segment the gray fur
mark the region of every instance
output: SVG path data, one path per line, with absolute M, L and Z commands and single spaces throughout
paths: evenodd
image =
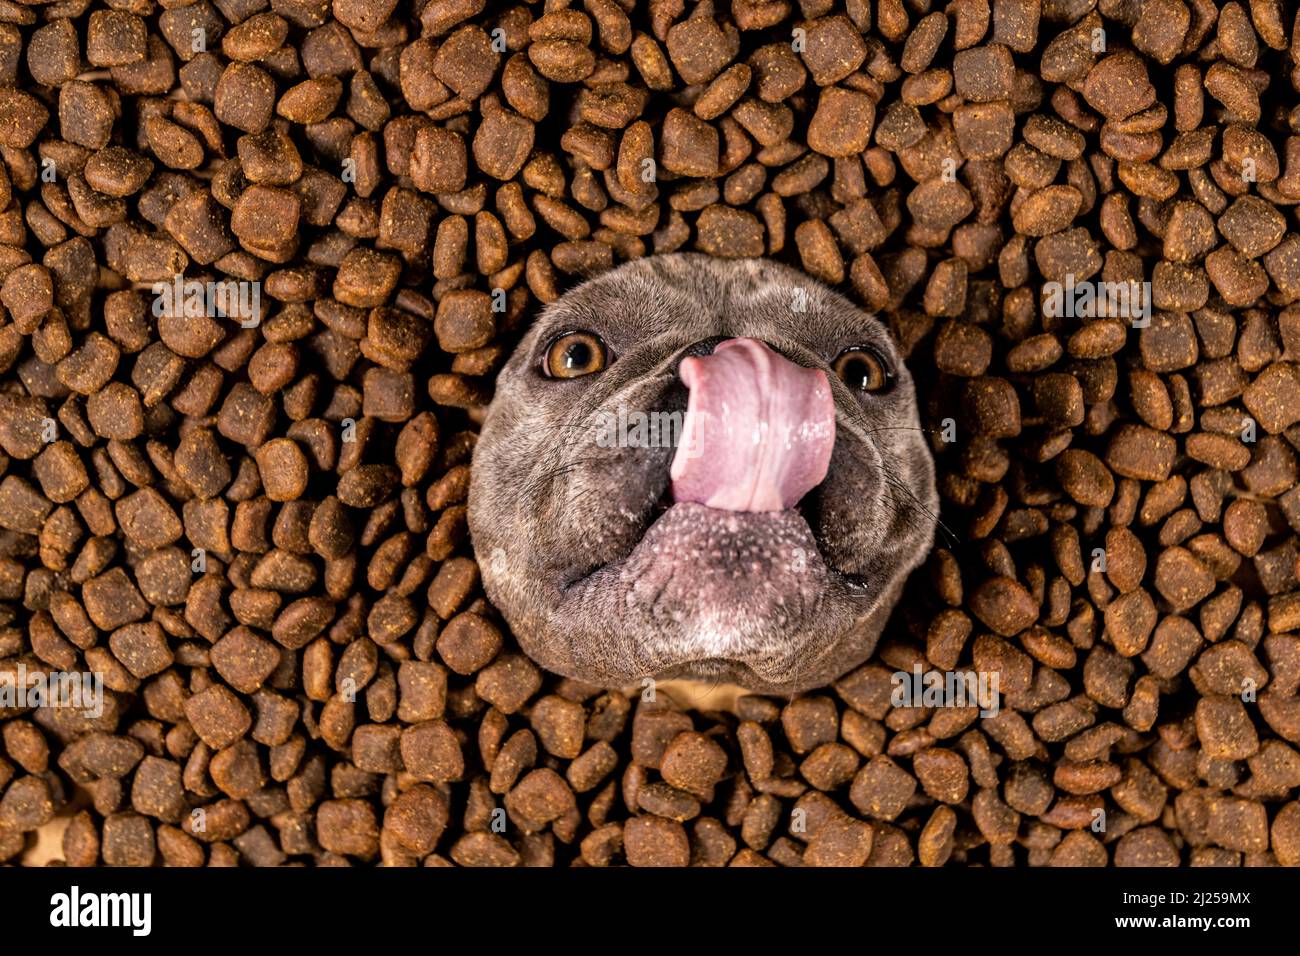
M 937 503 L 932 456 L 921 431 L 912 379 L 881 323 L 799 271 L 765 260 L 723 261 L 692 253 L 635 260 L 576 287 L 543 311 L 502 371 L 474 454 L 468 520 L 486 591 L 532 659 L 560 674 L 603 686 L 627 685 L 644 678 L 694 677 L 732 682 L 764 693 L 792 693 L 828 683 L 869 657 L 909 572 L 923 561 L 933 541 Z M 656 522 L 655 507 L 667 489 L 671 447 L 601 447 L 594 438 L 597 415 L 618 410 L 682 411 L 687 393 L 674 372 L 683 349 L 712 336 L 759 338 L 800 364 L 827 370 L 836 404 L 836 439 L 828 477 L 810 496 L 813 527 L 795 512 L 764 514 L 719 512 L 696 505 L 678 505 Z M 556 334 L 576 329 L 595 331 L 617 356 L 604 372 L 572 380 L 548 380 L 539 372 L 543 351 Z M 829 368 L 842 348 L 869 343 L 891 361 L 897 381 L 887 393 L 867 396 L 847 388 Z

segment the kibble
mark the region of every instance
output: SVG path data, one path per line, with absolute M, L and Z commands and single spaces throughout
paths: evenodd
M 1291 207 L 1300 196 L 1292 25 L 1268 4 L 1225 4 L 1215 16 L 1176 0 L 1066 15 L 1027 0 L 954 3 L 948 11 L 848 3 L 652 5 L 646 21 L 610 0 L 504 11 L 343 0 L 309 11 L 195 4 L 149 16 L 132 6 L 60 13 L 9 44 L 33 84 L 0 88 L 1 223 L 0 618 L 29 622 L 0 636 L 4 658 L 105 674 L 106 714 L 91 727 L 52 729 L 26 715 L 0 714 L 0 862 L 7 862 L 84 787 L 92 791 L 62 838 L 69 864 L 141 865 L 421 862 L 440 865 L 1123 865 L 1300 862 L 1294 741 L 1300 737 L 1297 427 L 1300 420 L 1300 243 Z M 583 276 L 640 255 L 677 250 L 787 260 L 881 314 L 908 356 L 938 471 L 944 531 L 901 606 L 908 625 L 832 688 L 787 700 L 741 697 L 735 719 L 555 679 L 526 658 L 485 598 L 466 540 L 465 501 L 473 435 L 510 345 L 538 310 Z M 998 674 L 1000 710 L 894 706 L 890 676 L 913 665 Z M 1050 307 L 1045 285 L 1151 282 L 1142 316 Z M 154 302 L 177 278 L 258 284 L 256 317 Z M 1099 809 L 1124 830 L 1102 839 L 1089 828 Z M 495 799 L 509 816 L 503 833 L 490 826 Z

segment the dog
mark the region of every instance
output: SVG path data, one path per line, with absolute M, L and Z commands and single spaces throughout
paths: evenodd
M 542 311 L 502 370 L 473 455 L 467 521 L 485 592 L 529 656 L 546 669 L 586 683 L 607 687 L 683 678 L 739 685 L 753 692 L 786 695 L 825 685 L 870 657 L 909 573 L 924 561 L 934 539 L 938 507 L 933 460 L 920 420 L 913 381 L 884 326 L 841 295 L 792 267 L 761 259 L 721 260 L 698 254 L 669 254 L 632 261 L 573 287 Z

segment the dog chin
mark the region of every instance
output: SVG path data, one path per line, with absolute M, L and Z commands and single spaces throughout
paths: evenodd
M 615 641 L 621 654 L 593 653 L 591 635 L 571 638 L 574 661 L 620 659 L 626 662 L 626 673 L 601 675 L 607 680 L 691 677 L 735 683 L 757 690 L 784 691 L 795 687 L 801 676 L 817 671 L 841 634 L 877 604 L 879 598 L 857 579 L 828 567 L 806 520 L 798 511 L 760 512 L 722 511 L 694 503 L 676 503 L 655 520 L 626 557 L 595 570 L 564 589 L 556 621 L 600 622 L 611 635 L 594 639 L 606 651 Z

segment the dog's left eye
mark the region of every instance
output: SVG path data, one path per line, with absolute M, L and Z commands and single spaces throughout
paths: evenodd
M 844 350 L 834 361 L 831 366 L 838 376 L 851 388 L 874 393 L 884 391 L 893 383 L 894 374 L 887 362 L 874 350 L 868 347 L 854 347 Z
M 548 377 L 560 379 L 575 378 L 600 372 L 607 366 L 609 359 L 609 350 L 601 338 L 593 333 L 585 331 L 569 331 L 555 338 L 547 348 L 543 361 L 543 371 Z

